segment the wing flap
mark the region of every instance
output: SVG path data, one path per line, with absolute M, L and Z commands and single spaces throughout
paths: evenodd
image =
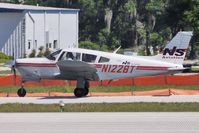
M 94 65 L 86 63 L 86 62 L 79 61 L 65 60 L 63 61 L 61 61 L 57 62 L 57 66 L 59 67 L 60 71 L 60 75 L 63 79 L 63 77 L 66 79 L 76 79 L 80 77 L 82 77 L 89 80 L 98 80 L 99 78 L 96 72 L 97 72 L 97 70 Z

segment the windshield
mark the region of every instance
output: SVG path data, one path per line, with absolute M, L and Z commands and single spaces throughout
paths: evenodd
M 54 52 L 48 55 L 47 58 L 50 60 L 56 60 L 57 57 L 62 50 L 62 49 L 59 50 Z

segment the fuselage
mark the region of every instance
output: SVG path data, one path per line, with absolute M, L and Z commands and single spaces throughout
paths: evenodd
M 118 54 L 99 51 L 83 49 L 64 49 L 51 54 L 48 58 L 34 58 L 16 59 L 16 67 L 26 81 L 35 80 L 35 81 L 43 79 L 57 79 L 57 75 L 60 75 L 60 70 L 57 64 L 60 60 L 71 60 L 84 62 L 90 64 L 96 68 L 96 72 L 100 80 L 108 80 L 122 78 L 126 78 L 144 76 L 163 75 L 176 73 L 182 70 L 184 66 L 171 63 L 161 61 L 148 57 L 130 56 Z M 65 57 L 67 53 L 72 53 L 73 59 L 68 59 L 70 58 Z M 64 80 L 72 80 L 72 75 L 63 77 Z
M 35 58 L 17 59 L 16 61 L 12 61 L 10 65 L 12 66 L 13 70 L 18 69 L 22 76 L 21 85 L 20 89 L 17 92 L 18 96 L 23 97 L 27 94 L 22 83 L 29 81 L 39 81 L 43 79 L 77 80 L 76 87 L 74 90 L 74 96 L 79 97 L 86 96 L 89 92 L 89 81 L 94 80 L 110 80 L 122 78 L 128 78 L 144 76 L 152 76 L 159 75 L 174 74 L 183 71 L 184 69 L 182 65 L 185 57 L 187 48 L 193 32 L 178 32 L 175 36 L 166 46 L 161 53 L 155 56 L 131 56 L 116 54 L 116 52 L 118 49 L 112 53 L 98 51 L 92 50 L 74 48 L 68 49 L 61 49 L 52 53 L 45 58 Z

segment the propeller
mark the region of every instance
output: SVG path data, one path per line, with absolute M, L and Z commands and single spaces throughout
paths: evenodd
M 16 86 L 16 60 L 12 60 L 7 62 L 3 65 L 9 67 L 11 68 L 11 73 L 13 73 L 13 81 Z

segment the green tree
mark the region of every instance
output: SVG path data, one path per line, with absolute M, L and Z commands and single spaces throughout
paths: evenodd
M 183 20 L 185 20 L 186 24 L 190 26 L 193 30 L 193 36 L 194 34 L 191 44 L 191 48 L 190 55 L 189 57 L 193 59 L 197 58 L 198 56 L 199 58 L 199 16 L 198 18 L 199 12 L 199 1 L 197 0 L 192 0 L 190 3 L 190 8 L 184 12 L 184 15 Z
M 80 30 L 79 35 L 80 33 L 80 41 L 91 40 L 91 41 L 97 39 L 95 38 L 96 32 L 96 31 L 98 27 L 96 27 L 97 17 L 97 13 L 96 4 L 94 0 L 81 0 L 83 1 L 79 1 L 80 12 L 80 16 L 79 19 L 81 20 L 79 25 Z
M 129 0 L 129 2 L 128 0 L 126 4 L 125 2 L 124 8 L 127 19 L 129 21 L 128 28 L 128 33 L 126 34 L 130 34 L 131 38 L 130 36 L 131 40 L 130 38 L 129 42 L 131 45 L 132 46 L 137 46 L 138 42 L 137 41 L 137 24 L 136 22 L 138 21 L 137 18 L 138 20 L 137 16 L 138 18 L 137 13 L 137 7 L 136 7 L 137 5 L 135 0 Z
M 199 50 L 199 31 L 198 27 L 199 23 L 198 19 L 199 9 L 199 0 L 25 0 L 25 4 L 29 4 L 34 5 L 38 4 L 42 6 L 48 6 L 66 8 L 75 8 L 80 9 L 79 16 L 79 42 L 84 43 L 84 47 L 88 46 L 94 49 L 108 49 L 114 49 L 120 45 L 124 48 L 137 47 L 146 48 L 147 55 L 151 54 L 149 49 L 152 45 L 154 51 L 156 51 L 156 48 L 162 48 L 178 31 L 183 30 L 193 30 L 194 37 L 191 41 L 191 49 L 190 58 L 196 58 Z M 15 3 L 18 3 L 18 0 L 11 0 Z
M 153 32 L 153 34 L 152 32 L 150 38 L 153 49 L 153 53 L 156 54 L 157 54 L 159 49 L 161 49 L 158 47 L 162 46 L 159 44 L 163 44 L 163 37 L 159 34 L 157 32 Z
M 178 31 L 184 30 L 187 26 L 185 25 L 187 25 L 183 19 L 184 18 L 184 14 L 189 8 L 190 10 L 191 3 L 192 5 L 192 1 L 188 0 L 168 0 L 166 9 L 165 14 L 164 23 L 168 25 L 171 29 L 173 37 Z
M 20 3 L 19 0 L 10 0 L 11 3 L 19 4 Z
M 82 48 L 91 49 L 95 50 L 99 50 L 100 48 L 100 46 L 95 43 L 88 41 L 83 41 L 79 43 L 79 47 Z
M 101 46 L 97 44 L 89 41 L 82 41 L 79 43 L 79 47 L 82 48 L 90 49 L 95 50 L 108 51 L 108 49 L 107 45 L 103 45 L 100 47 Z
M 151 45 L 150 38 L 151 34 L 153 31 L 156 25 L 156 20 L 159 15 L 161 15 L 164 10 L 164 1 L 162 0 L 150 0 L 146 3 L 145 7 L 146 15 L 145 19 L 146 18 L 145 22 L 146 26 L 145 29 L 146 27 L 146 54 L 149 55 L 150 55 L 150 53 L 149 46 Z

